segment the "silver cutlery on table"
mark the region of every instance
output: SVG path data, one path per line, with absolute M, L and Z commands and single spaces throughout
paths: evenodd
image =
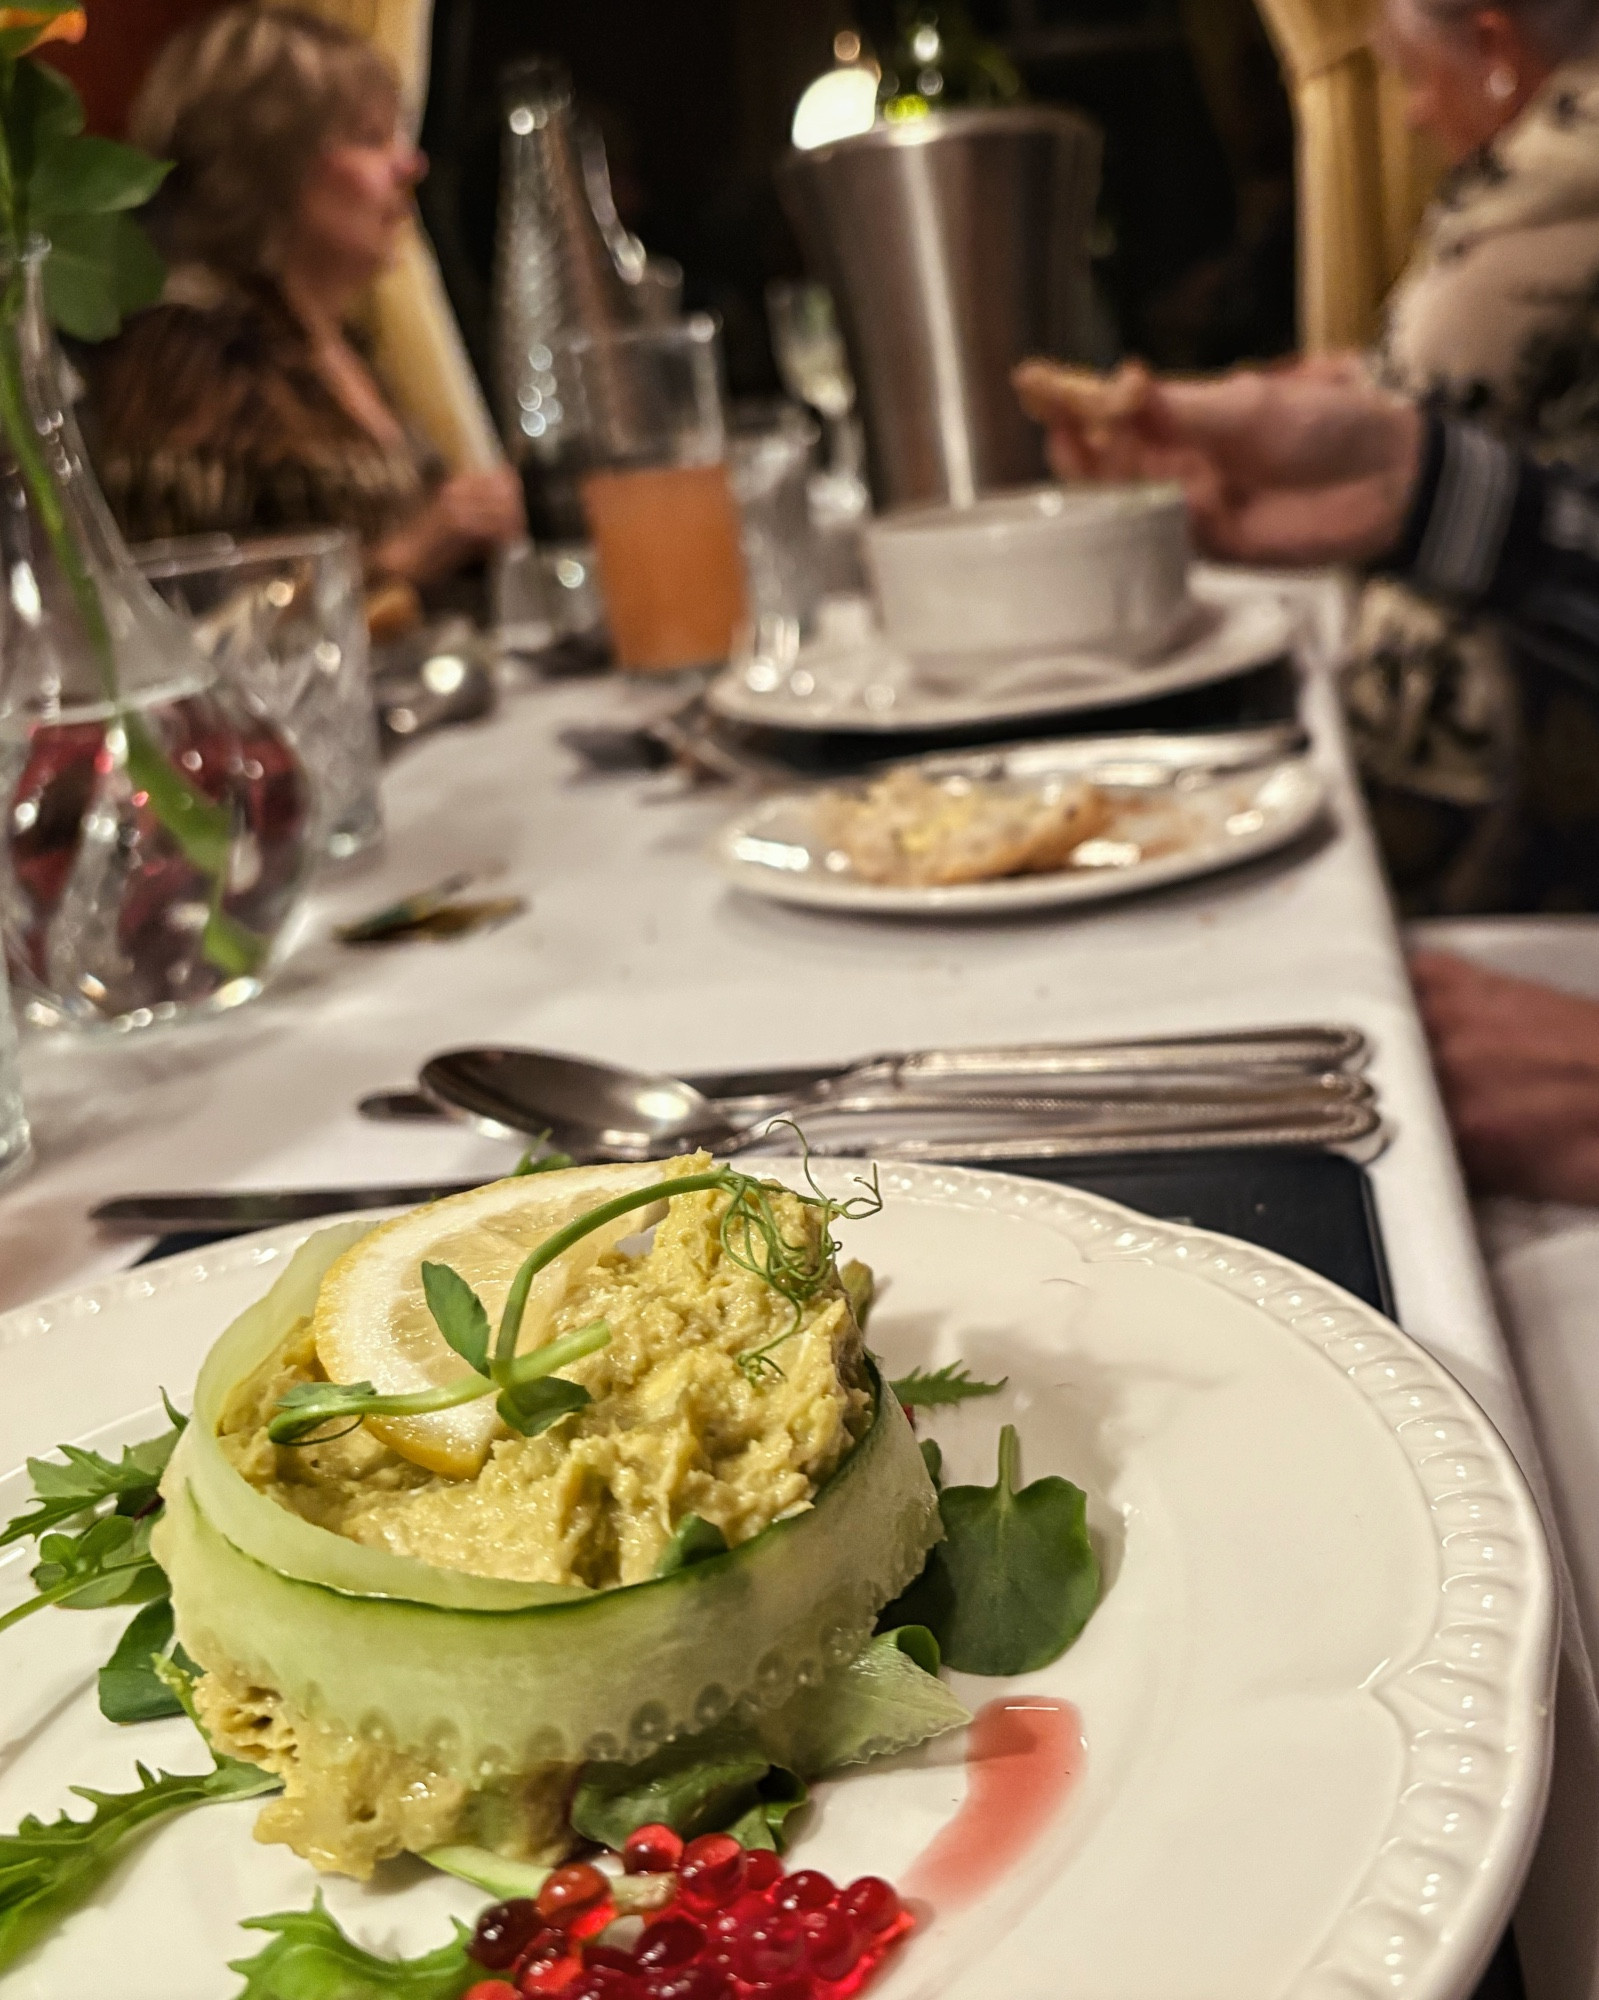
M 841 1088 L 907 1086 L 952 1093 L 1001 1085 L 1046 1087 L 1068 1080 L 1080 1089 L 1088 1078 L 1125 1090 L 1164 1077 L 1229 1079 L 1246 1073 L 1319 1075 L 1358 1067 L 1367 1055 L 1365 1038 L 1352 1027 L 1313 1025 L 1202 1035 L 1099 1042 L 943 1049 L 869 1056 L 850 1063 L 694 1074 L 684 1079 L 632 1077 L 632 1090 L 647 1089 L 658 1108 L 661 1092 L 697 1092 L 695 1116 L 704 1100 L 733 1122 L 789 1110 Z M 553 1061 L 567 1066 L 561 1087 L 569 1089 L 575 1071 L 608 1093 L 621 1073 L 610 1067 L 536 1051 L 504 1052 L 498 1076 L 475 1075 L 474 1100 L 464 1112 L 481 1128 L 509 1136 L 516 1131 L 543 1131 L 548 1121 L 535 1083 L 550 1080 L 537 1066 Z M 361 1115 L 386 1122 L 439 1119 L 464 1113 L 445 1100 L 448 1088 L 435 1097 L 413 1088 L 371 1092 L 358 1102 Z M 524 1057 L 520 1107 L 512 1117 L 497 1099 L 503 1091 L 519 1088 L 506 1059 Z
M 817 1158 L 868 1156 L 886 1161 L 990 1162 L 1083 1158 L 1154 1151 L 1192 1151 L 1210 1147 L 1343 1148 L 1364 1157 L 1381 1144 L 1381 1116 L 1368 1088 L 1349 1078 L 1357 1089 L 1325 1099 L 1285 1091 L 1279 1097 L 1220 1101 L 1162 1095 L 1161 1099 L 1014 1101 L 1003 1111 L 989 1108 L 991 1099 L 964 1106 L 941 1102 L 935 1119 L 901 1114 L 897 1128 L 877 1113 L 857 1115 L 846 1098 L 837 1128 L 806 1131 L 812 1152 Z M 340 1188 L 148 1194 L 116 1198 L 91 1210 L 92 1219 L 109 1231 L 141 1235 L 178 1230 L 241 1230 L 301 1221 L 344 1211 L 411 1206 L 466 1191 L 480 1181 L 419 1185 L 374 1185 Z M 770 1136 L 770 1151 L 789 1151 L 791 1135 L 780 1129 Z M 742 1142 L 757 1146 L 765 1129 Z

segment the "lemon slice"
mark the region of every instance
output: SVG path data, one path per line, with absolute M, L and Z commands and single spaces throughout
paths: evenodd
M 332 1382 L 370 1381 L 381 1394 L 413 1393 L 458 1381 L 468 1366 L 439 1333 L 426 1304 L 420 1269 L 424 1260 L 450 1265 L 475 1289 L 485 1306 L 493 1335 L 514 1274 L 531 1250 L 574 1219 L 620 1194 L 708 1165 L 703 1159 L 574 1169 L 502 1180 L 409 1212 L 370 1231 L 339 1258 L 323 1280 L 312 1321 L 318 1359 Z M 402 1457 L 447 1477 L 470 1478 L 480 1469 L 495 1438 L 506 1434 L 491 1395 L 474 1402 L 424 1416 L 368 1419 L 367 1428 Z M 553 1317 L 574 1281 L 614 1244 L 658 1219 L 650 1210 L 635 1210 L 582 1239 L 535 1278 L 521 1325 L 517 1351 L 526 1353 L 545 1343 Z

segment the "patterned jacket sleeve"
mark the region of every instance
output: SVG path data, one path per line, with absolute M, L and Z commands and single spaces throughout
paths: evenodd
M 1381 567 L 1405 576 L 1427 594 L 1497 614 L 1518 646 L 1532 655 L 1599 688 L 1599 476 L 1541 464 L 1482 429 L 1454 419 L 1430 417 L 1421 474 L 1400 545 Z

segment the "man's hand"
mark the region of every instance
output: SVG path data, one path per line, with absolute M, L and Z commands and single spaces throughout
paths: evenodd
M 1599 1206 L 1599 1003 L 1483 969 L 1451 955 L 1424 951 L 1413 958 L 1410 966 L 1455 1135 L 1472 1186 L 1479 1191 Z
M 1160 381 L 1134 362 L 1105 378 L 1036 361 L 1022 364 L 1013 379 L 1024 409 L 1048 428 L 1051 465 L 1066 480 L 1169 479 L 1184 485 L 1197 542 L 1205 553 L 1231 560 L 1286 564 L 1373 560 L 1391 549 L 1400 535 L 1419 471 L 1423 423 L 1412 404 L 1374 388 L 1341 356 L 1278 372 L 1244 370 L 1210 381 Z

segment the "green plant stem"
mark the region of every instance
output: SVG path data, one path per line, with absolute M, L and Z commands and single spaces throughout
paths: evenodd
M 329 1383 L 325 1408 L 309 1401 L 286 1413 L 297 1421 L 291 1427 L 296 1429 L 314 1420 L 317 1425 L 352 1416 L 361 1422 L 370 1417 L 406 1417 L 430 1415 L 470 1403 L 501 1390 L 523 1388 L 606 1346 L 612 1337 L 607 1321 L 599 1319 L 515 1360 L 503 1372 L 490 1376 L 467 1374 L 435 1389 L 401 1393 L 359 1395 Z M 309 1437 L 299 1441 L 307 1443 L 331 1441 Z
M 65 1580 L 25 1601 L 0 1617 L 0 1633 L 38 1611 L 59 1602 L 88 1587 L 94 1579 L 80 1575 Z
M 493 1367 L 497 1370 L 513 1361 L 527 1299 L 534 1277 L 566 1251 L 595 1230 L 635 1210 L 691 1192 L 731 1188 L 743 1178 L 724 1168 L 698 1174 L 668 1179 L 618 1197 L 574 1220 L 531 1252 L 518 1271 L 506 1298 L 496 1342 Z

